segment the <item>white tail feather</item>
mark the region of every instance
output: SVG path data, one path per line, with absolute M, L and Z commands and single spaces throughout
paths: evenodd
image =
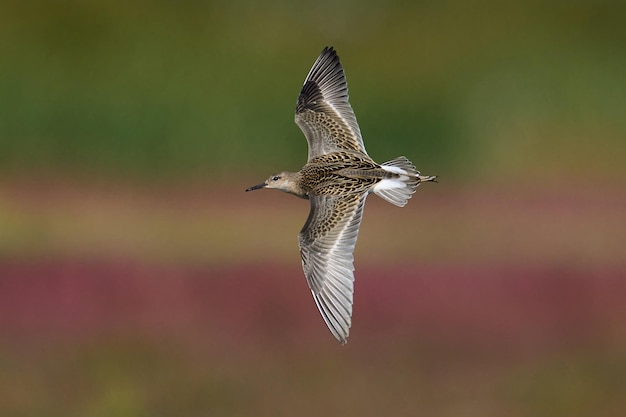
M 420 182 L 425 181 L 432 181 L 437 177 L 430 177 L 420 176 L 420 174 L 409 160 L 403 156 L 381 164 L 381 168 L 393 174 L 388 178 L 383 179 L 371 190 L 380 197 L 393 204 L 400 207 L 404 207 L 412 196 Z

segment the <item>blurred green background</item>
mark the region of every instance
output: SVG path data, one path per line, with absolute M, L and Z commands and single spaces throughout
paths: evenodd
M 623 241 L 626 234 L 626 3 L 618 1 L 285 1 L 50 1 L 0 2 L 0 414 L 4 416 L 317 415 L 558 416 L 618 416 L 624 408 L 626 361 L 626 254 Z M 349 344 L 340 350 L 325 329 L 302 278 L 295 236 L 306 218 L 309 204 L 277 192 L 242 193 L 279 169 L 298 170 L 306 160 L 306 141 L 293 120 L 296 97 L 310 67 L 326 44 L 336 47 L 346 71 L 352 102 L 370 155 L 379 163 L 406 154 L 424 174 L 440 174 L 441 183 L 422 187 L 402 211 L 370 197 L 355 257 L 357 284 L 354 323 Z
M 575 172 L 604 181 L 624 174 L 626 89 L 623 17 L 626 9 L 620 1 L 544 2 L 449 1 L 381 2 L 322 1 L 309 3 L 285 1 L 254 2 L 34 1 L 4 3 L 0 6 L 1 74 L 0 164 L 3 174 L 32 174 L 33 169 L 64 175 L 95 175 L 115 178 L 178 179 L 237 176 L 290 163 L 296 170 L 304 160 L 306 147 L 292 119 L 297 93 L 310 66 L 324 45 L 335 45 L 347 69 L 351 98 L 372 155 L 381 160 L 405 153 L 447 177 L 465 180 L 544 178 L 553 174 L 568 178 Z

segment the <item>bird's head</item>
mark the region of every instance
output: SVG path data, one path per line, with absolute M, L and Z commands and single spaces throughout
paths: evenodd
M 301 187 L 298 180 L 298 173 L 294 173 L 285 171 L 271 175 L 266 181 L 260 184 L 250 187 L 245 191 L 251 191 L 264 188 L 273 189 L 277 189 L 281 191 L 289 193 L 305 198 Z

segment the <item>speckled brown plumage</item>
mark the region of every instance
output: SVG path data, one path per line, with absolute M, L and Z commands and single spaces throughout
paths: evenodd
M 308 142 L 308 161 L 298 173 L 285 171 L 271 176 L 265 182 L 247 189 L 275 188 L 309 200 L 311 206 L 308 218 L 298 237 L 304 273 L 316 304 L 327 326 L 341 345 L 346 343 L 351 324 L 354 284 L 353 254 L 367 196 L 373 192 L 395 205 L 402 207 L 408 202 L 420 182 L 435 181 L 436 176 L 422 176 L 407 158 L 401 157 L 378 165 L 367 155 L 356 118 L 348 100 L 347 84 L 341 63 L 333 48 L 325 48 L 306 77 L 296 105 L 295 123 L 301 128 Z

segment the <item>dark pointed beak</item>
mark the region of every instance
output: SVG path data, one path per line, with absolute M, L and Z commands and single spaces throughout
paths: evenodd
M 262 183 L 248 188 L 245 190 L 246 192 L 260 189 L 264 188 L 267 184 L 266 183 Z

